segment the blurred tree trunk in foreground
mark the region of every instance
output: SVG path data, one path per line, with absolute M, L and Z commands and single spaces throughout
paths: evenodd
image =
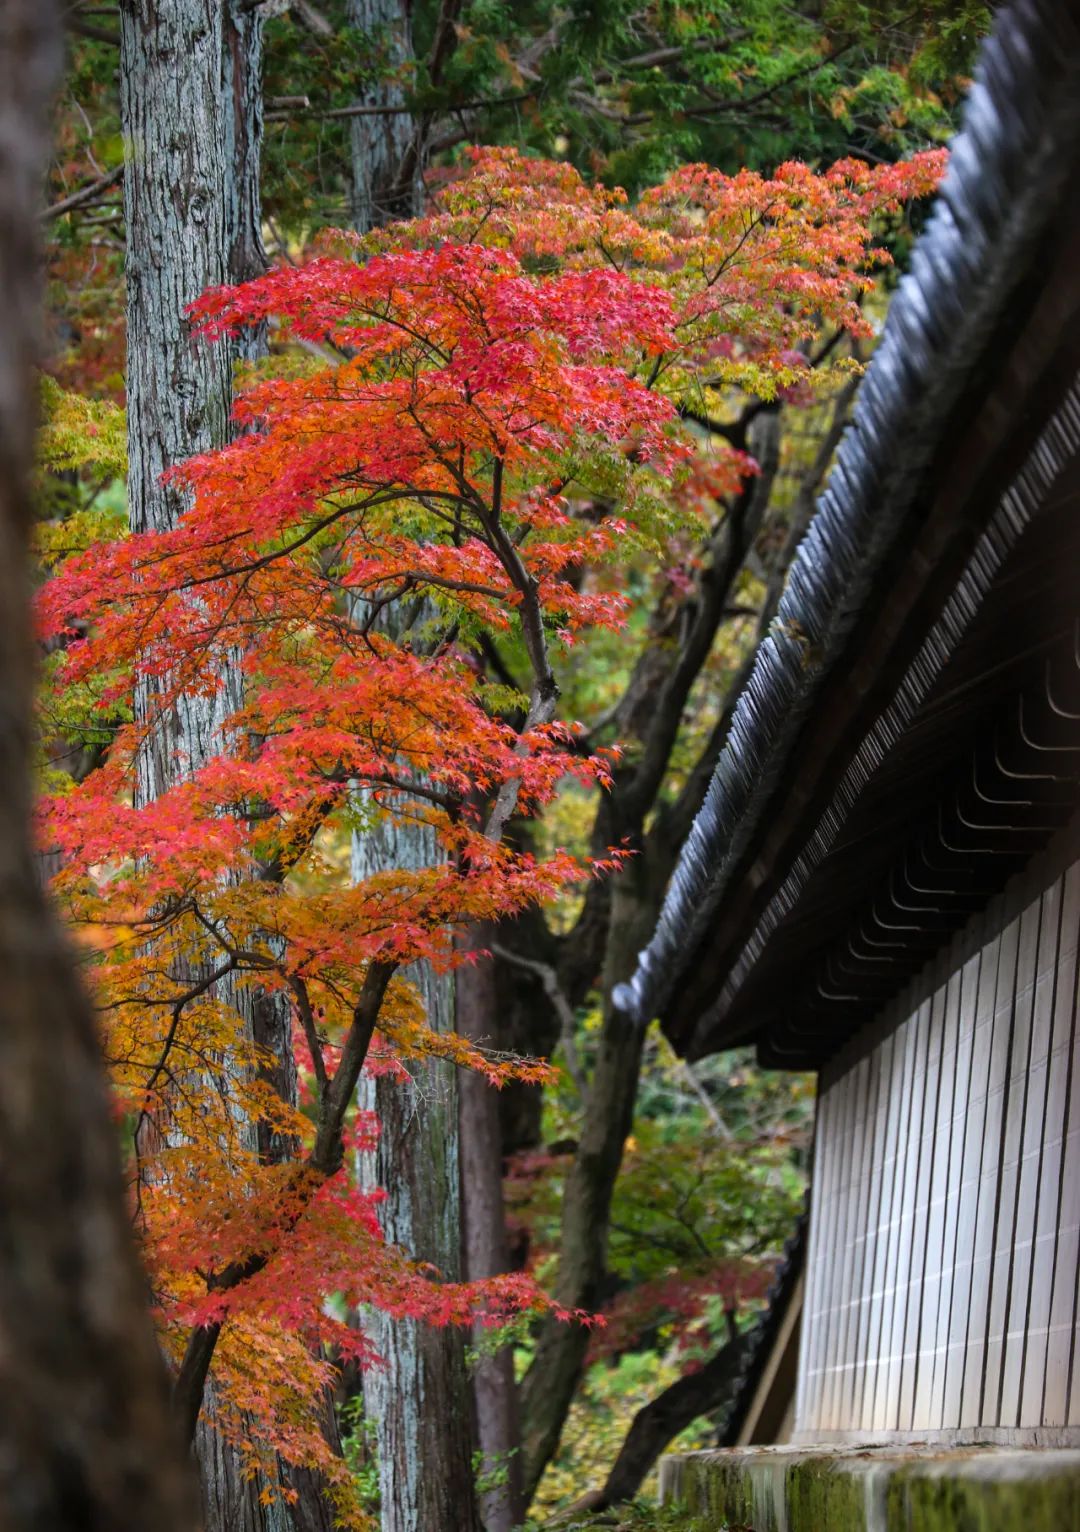
M 34 427 L 40 314 L 39 195 L 47 154 L 46 116 L 60 60 L 59 19 L 50 0 L 8 0 L 0 14 L 0 285 L 6 307 L 0 333 L 0 959 L 5 977 L 0 1008 L 0 1527 L 6 1532 L 147 1532 L 190 1532 L 196 1526 L 192 1486 L 168 1410 L 165 1372 L 152 1330 L 123 1195 L 117 1147 L 89 1004 L 74 975 L 73 960 L 39 889 L 30 843 L 30 715 L 34 657 L 28 608 L 31 451 Z

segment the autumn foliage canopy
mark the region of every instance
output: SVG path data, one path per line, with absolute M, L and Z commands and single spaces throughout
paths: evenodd
M 602 787 L 611 765 L 559 711 L 558 653 L 590 630 L 625 621 L 620 565 L 631 546 L 662 564 L 706 533 L 753 465 L 709 426 L 732 391 L 799 399 L 822 385 L 812 352 L 830 332 L 869 333 L 860 300 L 888 255 L 873 242 L 884 221 L 937 184 L 941 154 L 873 168 L 849 160 L 821 174 L 791 163 L 769 178 L 684 167 L 631 207 L 620 193 L 589 186 L 568 166 L 482 150 L 434 191 L 429 216 L 361 239 L 335 234 L 310 261 L 203 297 L 192 316 L 201 346 L 248 326 L 271 325 L 272 356 L 243 382 L 234 441 L 177 469 L 172 486 L 186 508 L 175 529 L 76 547 L 42 588 L 39 627 L 55 651 L 43 707 L 98 741 L 94 768 L 77 785 L 55 774 L 40 808 L 42 843 L 60 854 L 56 893 L 84 943 L 132 1162 L 133 1195 L 165 1342 L 179 1363 L 197 1333 L 217 1338 L 214 1377 L 226 1412 L 259 1411 L 263 1429 L 236 1437 L 333 1470 L 315 1408 L 333 1357 L 368 1359 L 362 1331 L 330 1315 L 369 1305 L 443 1324 L 545 1302 L 527 1277 L 447 1285 L 380 1240 L 374 1194 L 355 1184 L 354 1155 L 378 1130 L 353 1104 L 360 1068 L 394 1073 L 431 1050 L 492 1079 L 544 1077 L 543 1062 L 502 1058 L 426 1026 L 409 965 L 453 966 L 455 928 L 516 913 L 616 864 L 626 848 L 601 849 L 594 860 L 525 853 L 507 830 L 517 816 L 541 814 L 568 776 Z M 353 885 L 335 847 L 379 818 L 428 824 L 441 852 L 428 869 L 379 872 Z M 283 1086 L 253 1018 L 268 1004 L 289 1007 L 301 1075 L 299 1104 Z M 202 719 L 202 757 L 174 763 L 174 786 L 154 797 L 145 790 L 150 755 L 175 750 L 177 716 Z M 490 633 L 507 636 L 528 672 L 521 692 L 492 682 L 479 658 Z

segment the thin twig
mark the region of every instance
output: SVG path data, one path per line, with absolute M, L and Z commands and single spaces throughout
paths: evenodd
M 580 1096 L 584 1099 L 588 1085 L 577 1053 L 574 1012 L 561 987 L 556 970 L 549 964 L 537 959 L 526 958 L 499 944 L 492 943 L 490 949 L 494 956 L 538 977 L 559 1019 L 560 1037 L 568 1072 Z

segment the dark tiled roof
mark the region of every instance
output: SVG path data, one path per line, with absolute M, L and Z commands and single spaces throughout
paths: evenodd
M 942 676 L 994 585 L 1008 612 L 1010 562 L 1028 527 L 1007 490 L 1025 483 L 1046 498 L 1080 441 L 1080 418 L 1067 397 L 1080 354 L 1080 10 L 1073 4 L 1026 0 L 1003 10 L 986 45 L 939 199 L 896 297 L 825 493 L 793 563 L 776 621 L 760 648 L 704 805 L 680 859 L 654 937 L 616 1001 L 639 1024 L 660 1013 L 677 1046 L 693 1055 L 762 1033 L 753 1015 L 728 1028 L 716 1000 L 738 963 L 754 966 L 773 926 L 800 896 L 789 877 L 819 833 L 846 775 L 863 773 L 839 808 L 841 822 L 872 770 L 859 752 L 918 669 L 920 651 L 933 644 Z M 988 695 L 971 684 L 979 666 L 971 659 L 971 675 L 938 706 L 945 734 L 971 735 Z M 1057 444 L 1057 458 L 1046 459 L 1047 432 Z M 1031 652 L 1056 636 L 1051 622 Z M 943 629 L 952 600 L 955 621 Z

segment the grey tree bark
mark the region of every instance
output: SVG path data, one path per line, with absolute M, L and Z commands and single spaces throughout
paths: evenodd
M 195 1532 L 194 1490 L 168 1407 L 165 1372 L 155 1341 L 123 1192 L 119 1158 L 90 1005 L 76 979 L 73 959 L 41 891 L 31 845 L 30 743 L 34 650 L 29 613 L 30 574 L 27 545 L 32 516 L 30 477 L 36 389 L 32 368 L 40 362 L 41 263 L 37 234 L 48 142 L 46 115 L 57 81 L 61 55 L 59 17 L 51 0 L 9 0 L 0 12 L 0 285 L 6 308 L 0 332 L 0 958 L 5 978 L 0 1005 L 0 1525 L 8 1532 L 63 1532 L 106 1527 L 118 1532 Z
M 376 1427 L 383 1532 L 443 1532 L 451 1523 L 456 1532 L 475 1532 L 478 1527 L 472 1477 L 472 1436 L 463 1333 L 455 1328 L 437 1329 L 410 1321 L 393 1321 L 371 1310 L 362 1320 L 385 1365 L 364 1371 L 364 1412 Z M 460 1280 L 460 1212 L 457 1120 L 458 1083 L 453 1065 L 430 1058 L 410 1065 L 411 1081 L 407 1086 L 386 1076 L 361 1081 L 360 1105 L 377 1113 L 381 1131 L 376 1153 L 363 1156 L 361 1171 L 363 1182 L 386 1190 L 379 1216 L 387 1241 L 435 1267 L 443 1280 Z M 355 881 L 387 868 L 417 868 L 430 865 L 438 853 L 433 834 L 425 825 L 403 826 L 381 821 L 353 836 L 352 868 Z M 430 1028 L 447 1032 L 454 1024 L 454 979 L 420 963 L 404 973 L 419 989 Z
M 399 110 L 377 115 L 354 117 L 350 124 L 353 196 L 351 222 L 361 233 L 394 220 L 414 216 L 421 202 L 420 158 L 414 147 L 416 125 L 410 112 Z M 357 105 L 402 109 L 406 104 L 407 71 L 414 58 L 408 0 L 346 0 L 347 22 L 373 39 L 382 54 L 389 77 L 380 79 L 358 98 Z
M 233 363 L 258 354 L 264 341 L 257 333 L 231 345 L 209 345 L 193 337 L 184 310 L 209 286 L 248 279 L 263 270 L 259 188 L 262 20 L 258 11 L 232 0 L 124 0 L 121 13 L 121 106 L 127 159 L 124 183 L 127 248 L 129 521 L 133 531 L 167 530 L 187 508 L 183 496 L 160 481 L 166 468 L 229 439 Z M 297 1475 L 279 1460 L 272 1489 L 297 1489 L 294 1506 L 279 1498 L 263 1504 L 264 1481 L 245 1477 L 238 1457 L 214 1432 L 212 1380 L 196 1439 L 206 1532 L 329 1532 L 332 1522 L 329 1506 L 311 1475 Z M 139 680 L 135 716 L 147 726 L 147 744 L 138 762 L 137 793 L 147 803 L 222 748 L 224 719 L 241 703 L 240 655 L 224 659 L 218 696 L 182 698 L 176 710 L 159 716 L 153 680 Z M 287 1098 L 297 1087 L 287 1006 L 279 999 L 242 997 L 248 1024 L 278 1056 L 277 1084 Z M 257 1146 L 273 1158 L 285 1149 L 268 1143 Z
M 472 1413 L 463 1334 L 367 1315 L 364 1320 L 385 1366 L 364 1372 L 364 1414 L 375 1423 L 383 1532 L 444 1532 L 450 1515 L 456 1532 L 472 1532 L 479 1527 L 472 1476 Z M 365 1157 L 362 1175 L 388 1193 L 379 1215 L 387 1240 L 435 1267 L 447 1281 L 460 1279 L 460 1201 L 458 1151 L 458 1081 L 453 1066 L 431 1059 L 416 1067 L 409 1087 L 385 1078 L 361 1081 L 360 1105 L 377 1113 L 381 1130 L 377 1154 Z M 353 223 L 360 232 L 420 212 L 421 187 L 412 116 L 404 112 L 352 119 Z M 361 104 L 402 107 L 406 100 L 404 68 L 414 57 L 406 0 L 348 0 L 347 19 L 378 41 L 392 77 L 368 90 Z M 353 836 L 352 869 L 356 880 L 382 869 L 428 866 L 438 852 L 432 833 L 425 826 L 393 826 L 383 822 Z M 446 1031 L 454 1028 L 454 982 L 422 964 L 407 975 L 418 985 L 432 1029 Z M 405 620 L 390 612 L 390 624 Z

